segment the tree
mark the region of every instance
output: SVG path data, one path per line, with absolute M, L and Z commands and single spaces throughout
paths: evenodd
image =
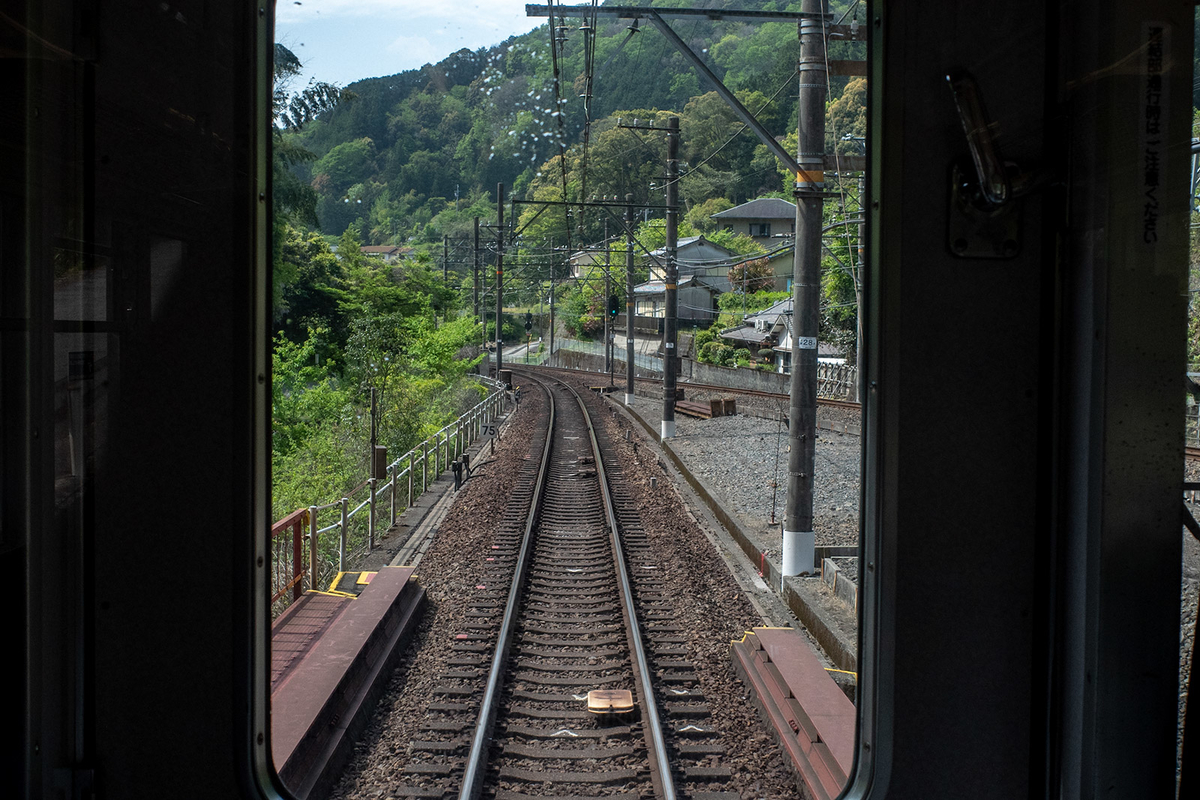
M 847 84 L 841 96 L 831 103 L 827 113 L 826 136 L 826 151 L 844 154 L 856 154 L 863 151 L 859 141 L 866 137 L 866 108 L 867 82 L 865 78 L 855 78 Z

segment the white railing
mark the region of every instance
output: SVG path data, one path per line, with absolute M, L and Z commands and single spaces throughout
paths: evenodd
M 337 573 L 345 570 L 347 560 L 368 552 L 375 546 L 380 522 L 386 522 L 386 528 L 393 526 L 398 514 L 411 505 L 492 423 L 503 410 L 505 399 L 504 387 L 491 377 L 479 377 L 480 381 L 490 390 L 488 396 L 454 421 L 422 440 L 417 446 L 386 465 L 387 480 L 380 485 L 381 479 L 370 478 L 346 496 L 327 504 L 308 506 L 307 523 L 309 589 L 316 589 L 329 583 Z M 337 531 L 338 539 L 336 571 L 331 564 L 322 564 L 318 545 L 322 536 Z M 321 513 L 336 508 L 339 512 L 328 525 L 320 526 Z

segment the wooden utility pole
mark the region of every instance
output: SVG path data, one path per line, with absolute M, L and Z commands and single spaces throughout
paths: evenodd
M 504 184 L 500 182 L 497 186 L 497 222 L 495 286 L 496 294 L 495 326 L 496 358 L 496 378 L 499 379 L 502 362 L 502 346 L 503 270 L 504 236 Z
M 823 18 L 816 15 L 826 12 L 826 0 L 803 0 L 802 13 L 813 14 L 800 20 L 801 53 L 799 67 L 798 164 L 794 193 L 797 206 L 794 262 L 788 476 L 782 550 L 782 571 L 785 576 L 809 573 L 815 570 L 815 543 L 813 501 L 816 426 L 817 346 L 820 290 L 820 267 L 824 181 L 823 168 L 827 74 Z
M 634 243 L 633 230 L 634 220 L 633 195 L 630 193 L 625 196 L 626 205 L 625 222 L 627 236 L 625 257 L 626 277 L 626 343 L 627 365 L 625 402 L 628 407 L 634 400 L 635 360 L 634 326 L 635 320 L 634 273 Z

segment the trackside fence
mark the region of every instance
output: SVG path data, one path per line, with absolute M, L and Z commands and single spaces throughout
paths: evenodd
M 272 526 L 271 535 L 273 615 L 277 616 L 306 591 L 328 585 L 338 573 L 345 570 L 347 562 L 375 547 L 378 532 L 394 526 L 397 515 L 410 506 L 493 422 L 503 410 L 505 395 L 504 386 L 490 377 L 479 377 L 488 390 L 488 396 L 466 413 L 387 465 L 385 479 L 369 478 L 345 496 L 329 503 L 296 510 Z M 321 558 L 321 543 L 328 541 L 327 537 L 336 537 L 336 557 Z
M 1190 404 L 1185 409 L 1185 445 L 1191 447 L 1200 447 L 1200 405 Z

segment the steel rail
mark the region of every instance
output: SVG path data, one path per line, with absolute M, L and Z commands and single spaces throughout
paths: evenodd
M 607 518 L 609 523 L 609 534 L 629 640 L 643 708 L 642 725 L 649 729 L 649 746 L 652 764 L 655 768 L 658 787 L 663 800 L 675 800 L 676 794 L 660 718 L 650 681 L 651 672 L 643 645 L 624 551 L 621 544 L 618 525 L 602 454 L 589 413 L 581 397 L 574 388 L 560 381 L 561 385 L 569 391 L 579 406 L 588 430 Z
M 517 616 L 516 612 L 524 582 L 534 526 L 545 494 L 546 476 L 549 466 L 556 412 L 553 394 L 543 386 L 549 405 L 549 422 L 535 489 L 531 503 L 499 634 L 469 754 L 466 760 L 459 800 L 474 800 L 478 797 L 490 747 L 503 676 L 509 652 L 511 635 L 515 627 Z

